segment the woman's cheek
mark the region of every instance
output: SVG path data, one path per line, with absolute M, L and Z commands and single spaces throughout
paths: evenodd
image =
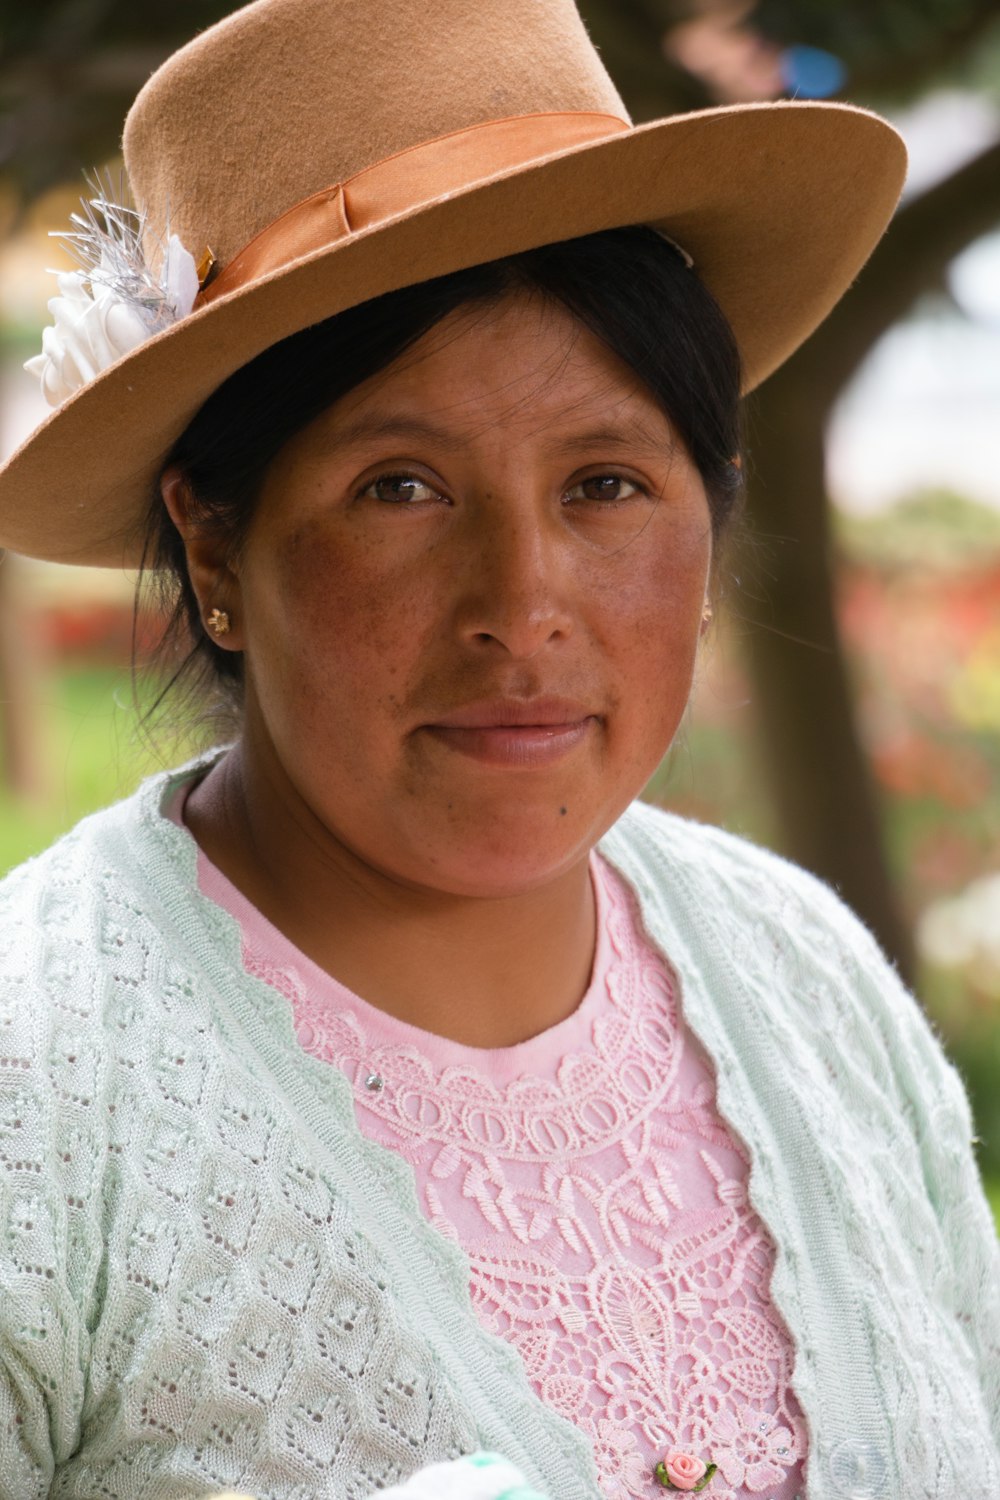
M 404 619 L 413 619 L 417 584 L 416 572 L 401 565 L 392 547 L 363 532 L 331 536 L 327 527 L 303 526 L 285 540 L 275 561 L 278 620 L 291 621 L 301 652 L 320 651 L 323 660 L 339 660 L 345 670 L 354 665 L 362 678 L 367 670 L 364 659 L 391 649 Z

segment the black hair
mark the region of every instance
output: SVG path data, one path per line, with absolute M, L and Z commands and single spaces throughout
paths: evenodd
M 742 497 L 740 409 L 740 360 L 731 328 L 710 293 L 673 244 L 647 226 L 630 226 L 544 246 L 385 294 L 283 339 L 232 375 L 204 404 L 168 454 L 162 470 L 176 464 L 189 481 L 197 522 L 218 532 L 230 557 L 236 557 L 249 528 L 266 472 L 285 444 L 324 410 L 389 365 L 448 314 L 468 304 L 489 304 L 518 289 L 532 290 L 563 305 L 639 377 L 660 404 L 700 474 L 707 493 L 715 542 L 729 529 Z M 206 632 L 188 575 L 182 539 L 168 516 L 158 485 L 147 512 L 139 592 L 153 591 L 168 620 L 153 662 L 172 668 L 155 708 L 178 687 L 187 706 L 230 730 L 238 725 L 242 707 L 243 655 L 221 649 Z

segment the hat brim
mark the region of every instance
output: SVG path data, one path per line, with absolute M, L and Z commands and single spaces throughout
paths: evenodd
M 654 122 L 505 171 L 336 242 L 204 307 L 145 342 L 72 396 L 32 433 L 0 472 L 0 545 L 29 556 L 93 566 L 137 567 L 143 519 L 165 456 L 208 396 L 230 375 L 280 339 L 380 294 L 476 264 L 553 242 L 634 223 L 658 226 L 687 251 L 733 328 L 743 362 L 745 391 L 759 384 L 817 327 L 853 281 L 889 222 L 905 177 L 905 148 L 895 131 L 876 115 L 848 105 L 785 102 L 710 110 Z

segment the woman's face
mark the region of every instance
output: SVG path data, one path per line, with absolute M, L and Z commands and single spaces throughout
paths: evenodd
M 269 470 L 226 605 L 234 619 L 233 645 L 244 648 L 247 691 L 245 753 L 276 769 L 336 843 L 383 875 L 407 885 L 463 895 L 508 895 L 542 884 L 579 862 L 643 787 L 674 737 L 690 691 L 711 555 L 710 514 L 701 479 L 656 401 L 626 366 L 559 306 L 524 292 L 488 308 L 463 309 L 441 322 L 400 360 L 338 402 L 290 441 Z

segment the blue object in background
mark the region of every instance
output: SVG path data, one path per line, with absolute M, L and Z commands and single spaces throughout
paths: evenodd
M 780 65 L 786 93 L 801 98 L 823 99 L 837 93 L 845 83 L 847 70 L 840 58 L 825 50 L 807 45 L 794 45 L 784 50 L 781 56 Z

